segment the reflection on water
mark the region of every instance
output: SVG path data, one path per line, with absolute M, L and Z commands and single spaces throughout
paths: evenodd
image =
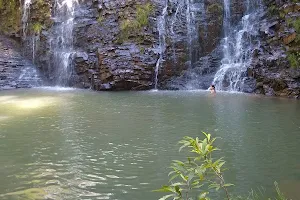
M 196 136 L 202 131 L 210 132 L 214 135 L 222 138 L 218 144 L 223 151 L 229 170 L 226 175 L 227 181 L 237 184 L 232 193 L 244 193 L 259 186 L 266 188 L 268 194 L 272 194 L 274 180 L 278 181 L 283 190 L 295 199 L 300 196 L 298 191 L 292 188 L 298 187 L 300 179 L 300 156 L 300 124 L 298 123 L 300 102 L 286 99 L 266 98 L 241 94 L 218 93 L 213 97 L 206 91 L 195 91 L 175 92 L 165 91 L 104 93 L 79 90 L 43 89 L 8 91 L 0 92 L 0 199 L 61 199 L 65 200 L 84 199 L 141 199 L 150 200 L 157 199 L 161 195 L 151 192 L 167 182 L 168 167 L 171 160 L 184 157 L 178 151 L 177 143 L 184 135 Z
M 59 99 L 54 97 L 41 97 L 27 98 L 23 98 L 16 96 L 11 96 L 7 95 L 9 96 L 0 96 L 0 105 L 2 108 L 2 110 L 8 110 L 10 111 L 12 109 L 36 109 L 49 106 L 49 105 L 53 104 L 58 103 Z

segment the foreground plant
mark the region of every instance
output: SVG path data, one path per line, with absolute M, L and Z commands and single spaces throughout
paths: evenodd
M 221 188 L 224 192 L 227 200 L 273 200 L 270 198 L 265 198 L 264 192 L 252 190 L 247 197 L 232 197 L 230 196 L 227 188 L 234 185 L 225 182 L 223 175 L 225 161 L 221 158 L 217 159 L 213 157 L 213 152 L 220 150 L 214 146 L 216 138 L 212 138 L 210 134 L 203 132 L 204 137 L 203 141 L 197 137 L 195 139 L 190 137 L 185 137 L 178 143 L 182 144 L 179 150 L 180 151 L 184 148 L 188 148 L 190 153 L 193 154 L 189 157 L 187 157 L 187 161 L 183 162 L 178 160 L 174 160 L 170 167 L 172 170 L 168 176 L 171 176 L 169 180 L 170 184 L 154 191 L 171 193 L 160 198 L 159 200 L 173 199 L 174 200 L 192 200 L 191 195 L 196 193 L 196 200 L 210 200 L 209 193 L 213 188 L 218 192 Z M 279 189 L 277 182 L 274 182 L 275 185 L 277 196 L 274 200 L 288 200 Z
M 190 195 L 192 191 L 196 190 L 199 194 L 197 199 L 202 200 L 209 200 L 208 194 L 210 189 L 214 189 L 218 190 L 221 189 L 225 192 L 227 200 L 231 200 L 227 188 L 228 187 L 234 185 L 225 182 L 223 175 L 224 170 L 223 166 L 225 162 L 223 158 L 215 159 L 213 157 L 213 152 L 219 150 L 214 145 L 216 138 L 212 138 L 210 134 L 203 132 L 205 137 L 202 141 L 198 138 L 185 137 L 182 141 L 178 142 L 183 145 L 180 148 L 180 150 L 187 147 L 192 154 L 185 162 L 174 160 L 171 166 L 172 171 L 169 173 L 170 179 L 170 185 L 164 186 L 160 189 L 155 191 L 165 192 L 169 192 L 173 194 L 163 196 L 160 200 L 164 200 L 170 198 L 181 200 L 187 200 L 191 199 Z

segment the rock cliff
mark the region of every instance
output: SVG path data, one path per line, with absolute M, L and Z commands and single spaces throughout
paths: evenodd
M 96 90 L 144 90 L 154 88 L 157 79 L 157 86 L 161 89 L 205 89 L 212 83 L 214 75 L 220 66 L 223 55 L 221 48 L 221 42 L 223 37 L 224 7 L 222 0 L 196 0 L 192 1 L 171 0 L 167 1 L 153 0 L 78 0 L 75 6 L 74 23 L 72 34 L 74 51 L 70 55 L 70 65 L 73 70 L 69 72 L 68 86 L 83 88 L 92 88 Z M 300 4 L 297 0 L 265 0 L 258 6 L 265 6 L 265 12 L 261 15 L 259 36 L 251 37 L 254 41 L 259 41 L 258 47 L 253 50 L 251 62 L 246 73 L 241 76 L 245 82 L 242 91 L 246 92 L 280 96 L 299 97 L 300 93 L 300 43 Z M 24 1 L 14 0 L 0 1 L 0 18 L 1 34 L 16 38 L 21 42 L 26 56 L 32 60 L 50 83 L 56 85 L 58 64 L 53 61 L 53 53 L 52 42 L 54 37 L 59 37 L 53 27 L 63 22 L 53 18 L 56 6 L 55 0 L 31 0 L 28 10 L 25 10 Z M 230 9 L 232 27 L 240 22 L 246 11 L 245 5 L 248 1 L 231 0 Z
M 280 96 L 286 96 L 299 98 L 300 92 L 300 2 L 296 1 L 282 1 L 280 0 L 276 1 L 266 0 L 265 3 L 268 8 L 267 12 L 264 18 L 261 22 L 261 33 L 260 31 L 261 43 L 260 48 L 254 51 L 252 64 L 248 71 L 248 75 L 256 82 L 253 86 L 253 91 L 260 94 Z
M 40 86 L 42 81 L 41 77 L 35 67 L 30 61 L 25 59 L 20 52 L 19 53 L 20 48 L 17 42 L 11 39 L 6 37 L 0 36 L 0 90 L 6 89 L 23 88 L 27 88 Z

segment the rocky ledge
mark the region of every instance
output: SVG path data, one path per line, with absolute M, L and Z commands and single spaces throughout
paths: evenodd
M 251 90 L 245 92 L 253 92 L 270 96 L 282 96 L 287 97 L 300 98 L 300 20 L 300 3 L 285 1 L 280 1 L 266 0 L 265 3 L 269 7 L 268 12 L 264 19 L 261 22 L 261 47 L 254 52 L 252 64 L 248 70 L 248 76 L 251 77 L 249 81 Z
M 0 35 L 0 90 L 7 89 L 23 88 L 27 88 L 36 87 L 41 85 L 41 78 L 38 73 L 34 65 L 29 61 L 24 58 L 19 51 L 20 48 L 17 42 L 9 38 Z

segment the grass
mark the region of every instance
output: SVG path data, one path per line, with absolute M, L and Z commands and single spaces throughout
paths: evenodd
M 293 28 L 294 28 L 296 32 L 300 34 L 300 18 L 296 18 L 298 19 L 294 20 L 293 24 Z
M 147 27 L 149 24 L 149 17 L 153 11 L 154 6 L 149 2 L 144 5 L 138 5 L 136 8 L 136 14 L 135 18 L 131 19 L 126 19 L 120 22 L 120 31 L 121 29 L 120 35 L 118 41 L 122 43 L 123 42 L 127 40 L 130 36 L 131 35 L 135 35 L 136 40 L 139 41 L 140 41 L 142 37 L 138 37 L 139 33 L 141 33 L 143 28 Z
M 35 34 L 40 34 L 43 28 L 43 25 L 41 23 L 37 22 L 32 25 L 32 29 Z
M 219 4 L 217 3 L 215 3 L 213 4 L 209 6 L 208 5 L 207 11 L 210 13 L 221 13 L 223 11 L 223 7 Z
M 99 15 L 97 19 L 97 21 L 100 25 L 104 20 L 104 17 Z
M 287 57 L 290 64 L 292 68 L 299 68 L 300 66 L 300 52 L 295 52 L 293 53 L 288 53 L 288 56 Z

